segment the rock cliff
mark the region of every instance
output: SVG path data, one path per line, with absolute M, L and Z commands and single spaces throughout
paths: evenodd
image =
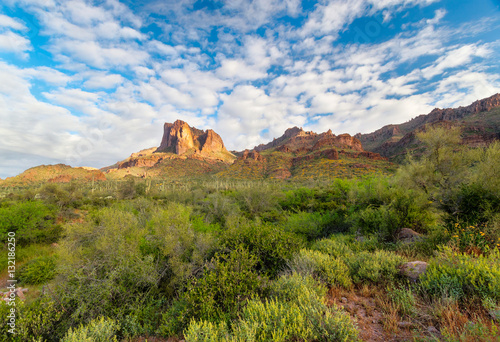
M 188 152 L 200 153 L 206 155 L 213 153 L 222 152 L 229 153 L 225 147 L 221 137 L 211 129 L 204 131 L 189 126 L 185 121 L 178 120 L 173 123 L 164 123 L 164 134 L 160 145 L 155 152 L 171 152 L 178 155 L 182 155 Z

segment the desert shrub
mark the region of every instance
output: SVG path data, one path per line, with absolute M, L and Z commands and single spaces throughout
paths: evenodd
M 241 341 L 286 341 L 299 340 L 356 341 L 358 333 L 355 326 L 346 313 L 339 311 L 336 307 L 331 308 L 327 307 L 323 300 L 326 288 L 317 283 L 313 278 L 294 274 L 286 276 L 282 276 L 271 285 L 271 298 L 264 301 L 250 300 L 242 313 L 242 317 L 234 329 L 234 340 Z
M 148 250 L 164 257 L 169 270 L 163 277 L 162 282 L 168 287 L 173 288 L 181 285 L 198 270 L 202 270 L 205 260 L 213 253 L 214 245 L 214 238 L 212 234 L 195 231 L 190 219 L 192 212 L 192 208 L 181 204 L 172 202 L 168 204 L 166 209 L 154 212 L 147 224 L 148 232 L 141 245 L 144 251 Z
M 72 224 L 66 225 L 66 238 L 61 241 L 59 251 L 60 269 L 60 278 L 58 291 L 59 297 L 75 322 L 84 322 L 100 316 L 122 317 L 134 302 L 148 295 L 148 290 L 156 288 L 165 265 L 157 263 L 153 255 L 141 255 L 140 244 L 146 233 L 146 229 L 139 226 L 137 217 L 133 213 L 121 211 L 114 208 L 103 208 L 96 212 L 90 221 L 80 224 Z
M 116 333 L 120 326 L 113 320 L 108 318 L 101 317 L 91 321 L 86 325 L 81 325 L 79 328 L 75 329 L 70 328 L 66 335 L 61 341 L 64 342 L 117 342 L 118 340 L 116 336 Z
M 404 262 L 404 258 L 390 251 L 376 250 L 376 244 L 369 240 L 365 241 L 355 241 L 352 237 L 340 235 L 335 235 L 329 238 L 317 241 L 312 247 L 313 249 L 321 252 L 330 257 L 330 259 L 337 258 L 343 261 L 348 266 L 348 272 L 354 283 L 361 283 L 366 281 L 370 281 L 376 283 L 384 281 L 391 282 L 395 279 L 398 273 L 398 266 Z M 374 252 L 369 251 L 374 250 Z
M 207 196 L 199 205 L 199 209 L 204 216 L 207 221 L 211 223 L 218 224 L 224 227 L 228 218 L 232 217 L 236 217 L 240 215 L 241 211 L 235 199 L 231 196 L 224 195 L 220 193 L 215 193 Z
M 279 202 L 280 206 L 285 210 L 295 212 L 305 211 L 307 212 L 313 210 L 317 207 L 317 201 L 316 197 L 317 191 L 313 189 L 305 188 L 300 188 L 284 192 L 284 195 Z
M 247 189 L 243 189 L 237 192 L 235 196 L 242 210 L 243 214 L 250 218 L 261 217 L 266 220 L 273 221 L 273 218 L 279 215 L 281 208 L 279 204 L 279 200 L 282 196 L 282 193 L 265 187 L 252 187 Z
M 342 259 L 348 266 L 350 274 L 354 283 L 361 283 L 368 281 L 375 283 L 385 282 L 389 283 L 395 280 L 399 271 L 398 266 L 405 262 L 404 258 L 392 252 L 381 250 L 379 250 L 372 253 L 364 251 L 351 254 Z
M 7 232 L 16 232 L 16 241 L 18 244 L 25 245 L 30 243 L 51 242 L 57 241 L 61 234 L 61 227 L 55 224 L 56 208 L 52 206 L 47 205 L 40 201 L 28 201 L 24 202 L 16 202 L 6 207 L 0 207 L 0 237 L 3 241 L 7 241 Z
M 491 217 L 492 213 L 496 213 L 500 211 L 500 195 L 487 189 L 479 184 L 471 183 L 473 184 L 463 184 L 457 189 L 452 194 L 447 201 L 442 202 L 442 207 L 448 215 L 447 220 L 450 222 L 463 222 L 467 224 L 476 225 L 485 224 Z
M 306 276 L 310 275 L 332 286 L 335 285 L 339 285 L 345 287 L 349 287 L 352 283 L 349 274 L 349 270 L 345 263 L 339 258 L 333 258 L 327 254 L 312 250 L 303 249 L 289 261 L 288 265 L 291 271 Z
M 297 274 L 292 274 L 281 277 L 271 284 L 271 297 L 262 301 L 255 299 L 249 300 L 243 311 L 239 320 L 233 323 L 231 333 L 226 324 L 216 324 L 205 321 L 192 321 L 185 333 L 185 341 L 294 341 L 298 340 L 303 341 L 358 341 L 358 331 L 347 314 L 335 308 L 330 308 L 322 301 L 327 289 L 310 277 L 303 277 Z M 214 335 L 217 339 L 212 339 Z
M 131 339 L 138 336 L 153 335 L 160 326 L 162 318 L 162 313 L 166 306 L 167 302 L 166 297 L 152 296 L 150 297 L 146 297 L 145 300 L 139 300 L 133 304 L 131 310 L 124 318 L 120 320 L 120 334 L 125 338 Z
M 30 261 L 20 267 L 18 273 L 18 279 L 21 283 L 28 284 L 41 284 L 46 282 L 54 278 L 56 274 L 56 260 L 54 256 L 45 256 L 30 260 Z
M 190 221 L 194 231 L 197 232 L 207 233 L 218 232 L 222 231 L 221 225 L 218 223 L 211 223 L 206 221 L 203 217 L 199 216 L 191 216 L 191 217 Z
M 190 342 L 215 342 L 230 341 L 232 340 L 229 334 L 227 323 L 225 321 L 219 322 L 214 322 L 202 320 L 198 321 L 193 320 L 188 327 L 184 332 L 184 337 L 185 341 Z
M 290 232 L 286 232 L 279 228 L 270 224 L 254 222 L 250 222 L 241 218 L 231 220 L 228 224 L 228 229 L 221 235 L 220 242 L 223 247 L 230 250 L 235 249 L 242 245 L 258 258 L 257 270 L 267 273 L 269 276 L 274 277 L 285 268 L 287 260 L 291 258 L 304 244 L 303 238 Z
M 308 241 L 314 240 L 321 237 L 325 235 L 325 231 L 327 231 L 330 220 L 329 215 L 322 214 L 318 212 L 314 212 L 310 213 L 306 212 L 300 212 L 288 215 L 285 223 L 284 224 L 284 229 L 287 231 L 304 236 Z
M 422 278 L 420 283 L 423 291 L 436 298 L 446 297 L 458 300 L 474 297 L 481 299 L 488 298 L 498 301 L 500 300 L 500 252 L 496 249 L 486 255 L 475 256 L 454 252 L 448 247 L 443 247 L 435 258 L 430 261 L 426 271 Z
M 0 313 L 2 318 L 0 321 L 0 341 L 25 342 L 50 341 L 56 341 L 64 334 L 66 325 L 63 321 L 64 317 L 64 312 L 60 305 L 47 296 L 42 296 L 32 301 L 24 301 L 16 300 L 16 306 L 15 335 L 8 333 L 8 331 L 11 327 L 7 325 L 9 311 L 13 306 L 6 305 L 5 303 L 0 303 Z
M 263 279 L 256 273 L 255 268 L 258 262 L 256 257 L 243 248 L 234 249 L 228 256 L 217 255 L 212 259 L 211 264 L 206 266 L 205 273 L 201 278 L 193 280 L 188 284 L 187 289 L 183 296 L 187 303 L 189 308 L 189 316 L 195 318 L 209 320 L 229 320 L 234 319 L 247 299 L 259 294 Z
M 353 253 L 352 249 L 349 247 L 348 243 L 346 243 L 344 238 L 335 236 L 333 237 L 322 239 L 315 242 L 311 247 L 311 249 L 316 250 L 329 255 L 334 258 L 341 258 L 345 256 Z
M 351 218 L 353 225 L 354 233 L 364 235 L 364 236 L 371 235 L 376 235 L 380 241 L 393 241 L 396 233 L 400 227 L 398 216 L 395 210 L 387 206 L 382 206 L 380 207 L 368 207 L 352 215 Z
M 65 186 L 59 184 L 49 183 L 43 186 L 38 192 L 38 196 L 42 198 L 45 203 L 56 205 L 60 208 L 77 208 L 82 205 L 83 201 L 83 194 L 75 183 L 72 183 Z

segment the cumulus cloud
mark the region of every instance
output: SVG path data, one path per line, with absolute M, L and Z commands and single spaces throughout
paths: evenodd
M 298 0 L 249 0 L 202 2 L 191 0 L 134 2 L 133 10 L 118 0 L 96 2 L 83 0 L 6 0 L 5 4 L 29 13 L 30 22 L 0 14 L 0 50 L 8 57 L 0 62 L 0 115 L 1 127 L 0 156 L 6 160 L 18 152 L 21 160 L 33 159 L 27 165 L 44 160 L 96 166 L 109 165 L 137 150 L 158 145 L 161 138 L 163 123 L 180 119 L 202 129 L 213 128 L 220 134 L 229 150 L 249 148 L 279 136 L 289 127 L 299 126 L 321 132 L 331 129 L 337 134 L 372 131 L 386 124 L 403 122 L 434 107 L 463 105 L 500 91 L 498 72 L 495 68 L 499 42 L 474 39 L 499 24 L 493 18 L 450 26 L 448 12 L 435 0 L 318 0 L 314 6 Z M 377 32 L 377 39 L 356 39 L 347 42 L 339 38 L 346 31 L 356 34 L 353 22 L 363 17 L 388 30 Z M 417 6 L 424 7 L 437 4 L 422 17 L 410 16 L 404 11 Z M 28 26 L 37 30 L 39 36 L 28 38 Z M 13 172 L 11 168 L 0 168 L 0 175 Z M 24 58 L 24 62 L 12 61 L 12 53 L 17 59 Z M 461 40 L 456 36 L 474 38 Z

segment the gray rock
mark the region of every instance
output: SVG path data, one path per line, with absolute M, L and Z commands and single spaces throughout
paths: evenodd
M 408 243 L 412 243 L 423 240 L 423 236 L 420 234 L 411 229 L 407 228 L 402 228 L 399 232 L 397 238 L 400 242 L 408 244 Z
M 415 261 L 411 262 L 407 262 L 400 266 L 400 273 L 415 282 L 420 278 L 420 276 L 424 274 L 426 270 L 428 265 L 426 262 L 420 261 Z

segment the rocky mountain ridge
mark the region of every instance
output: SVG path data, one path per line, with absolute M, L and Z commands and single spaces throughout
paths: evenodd
M 402 160 L 407 151 L 416 148 L 420 145 L 416 138 L 416 133 L 425 129 L 426 125 L 434 125 L 439 124 L 447 126 L 459 126 L 463 132 L 463 143 L 473 146 L 479 146 L 487 144 L 495 140 L 500 139 L 500 117 L 497 112 L 500 107 L 500 94 L 496 94 L 491 97 L 476 101 L 469 106 L 454 108 L 446 108 L 444 109 L 436 108 L 426 115 L 420 115 L 402 124 L 390 125 L 385 126 L 371 133 L 365 134 L 356 134 L 355 137 L 361 141 L 363 146 L 366 150 L 378 153 L 392 160 Z

